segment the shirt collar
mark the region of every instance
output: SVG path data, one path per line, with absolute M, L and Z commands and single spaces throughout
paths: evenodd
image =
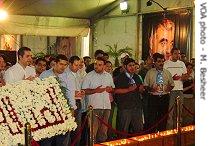
M 105 74 L 106 74 L 106 71 L 103 71 L 103 72 L 99 74 L 100 73 L 95 72 L 95 69 L 94 71 L 95 73 L 100 75 Z
M 127 72 L 125 72 L 126 76 L 130 78 L 133 78 L 133 73 L 132 75 Z
M 26 66 L 26 68 L 22 68 L 24 67 L 18 62 L 16 64 L 18 68 L 20 68 L 25 71 L 26 69 L 28 66 Z

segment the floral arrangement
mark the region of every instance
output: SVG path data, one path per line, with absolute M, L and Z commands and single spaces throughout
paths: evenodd
M 38 78 L 33 81 L 24 80 L 16 83 L 10 84 L 5 85 L 7 86 L 0 87 L 0 146 L 15 145 L 19 144 L 24 144 L 24 126 L 28 121 L 31 125 L 31 128 L 33 139 L 37 141 L 41 140 L 43 138 L 49 138 L 56 135 L 64 134 L 69 131 L 76 129 L 77 125 L 76 125 L 74 117 L 72 117 L 72 113 L 67 101 L 64 96 L 59 83 L 55 77 L 50 77 L 42 80 Z

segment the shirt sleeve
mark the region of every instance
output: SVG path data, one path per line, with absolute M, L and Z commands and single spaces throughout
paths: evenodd
M 121 74 L 114 79 L 115 88 L 121 89 L 122 88 L 128 88 L 129 87 L 128 80 L 129 79 L 127 79 L 125 74 Z
M 167 69 L 167 67 L 168 69 L 167 62 L 166 60 L 163 66 L 164 69 Z
M 89 74 L 87 74 L 84 79 L 82 85 L 82 89 L 85 89 L 90 88 L 90 83 Z
M 74 84 L 76 84 L 75 81 L 74 77 L 73 77 L 69 74 L 67 74 L 67 78 L 69 79 L 68 87 L 69 86 L 70 97 L 75 98 L 76 85 Z
M 112 88 L 115 88 L 115 85 L 113 79 L 111 75 L 109 75 L 110 85 Z
M 111 84 L 112 88 L 115 88 L 115 85 L 112 78 L 111 79 Z
M 48 76 L 46 72 L 44 72 L 40 74 L 39 78 L 42 79 L 49 77 Z
M 4 76 L 5 82 L 8 83 L 13 83 L 14 81 L 13 77 L 14 79 L 12 71 L 8 69 L 5 73 Z
M 119 82 L 120 78 L 116 77 L 114 80 L 114 84 L 116 88 L 119 88 L 120 87 Z
M 63 78 L 63 82 L 65 83 L 67 89 L 66 94 L 67 98 L 69 99 L 69 103 L 70 105 L 74 110 L 77 109 L 76 102 L 74 96 L 72 96 L 71 89 L 71 84 L 72 84 L 70 80 L 67 75 L 68 74 L 65 74 L 61 77 Z
M 174 81 L 171 74 L 167 69 L 166 71 L 169 78 L 169 85 L 171 86 L 175 86 Z
M 143 85 L 144 83 L 144 86 L 149 86 L 149 80 L 150 72 L 149 70 L 146 74 L 144 81 Z
M 186 66 L 183 62 L 183 74 L 186 74 L 187 72 Z

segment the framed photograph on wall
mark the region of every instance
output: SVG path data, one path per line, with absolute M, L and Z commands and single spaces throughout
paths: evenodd
M 55 50 L 57 54 L 62 54 L 67 56 L 68 58 L 74 54 L 75 54 L 76 50 L 76 37 L 57 37 L 56 40 L 56 45 Z
M 192 47 L 193 43 L 192 41 L 193 31 L 193 27 L 192 22 L 193 24 L 192 15 L 192 10 L 190 9 L 178 9 L 180 10 L 175 10 L 171 11 L 161 12 L 145 14 L 143 15 L 142 26 L 142 59 L 146 59 L 149 54 L 150 56 L 155 53 L 159 53 L 164 54 L 166 60 L 170 58 L 170 50 L 174 47 L 181 49 L 181 53 L 185 53 L 188 58 L 192 57 L 191 56 Z

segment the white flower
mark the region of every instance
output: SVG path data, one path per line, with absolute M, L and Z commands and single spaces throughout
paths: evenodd
M 77 126 L 74 117 L 72 117 L 71 112 L 68 107 L 67 102 L 62 93 L 58 82 L 54 77 L 50 77 L 45 79 L 41 80 L 37 78 L 33 81 L 24 80 L 20 82 L 9 84 L 0 88 L 1 95 L 0 96 L 0 106 L 3 110 L 3 112 L 0 112 L 0 146 L 9 145 L 17 145 L 17 143 L 23 144 L 24 140 L 24 126 L 27 121 L 31 124 L 31 128 L 35 128 L 40 127 L 32 133 L 34 139 L 38 141 L 44 138 L 51 137 L 55 135 L 64 134 L 68 131 L 74 130 Z M 22 134 L 18 134 L 12 135 L 9 130 L 9 128 L 15 133 L 21 130 Z M 56 125 L 55 121 L 61 121 L 62 118 L 65 121 L 57 124 Z M 1 122 L 6 119 L 7 123 Z M 51 123 L 51 126 L 45 126 Z M 64 119 L 67 115 L 67 120 Z M 44 126 L 47 128 L 43 128 Z

